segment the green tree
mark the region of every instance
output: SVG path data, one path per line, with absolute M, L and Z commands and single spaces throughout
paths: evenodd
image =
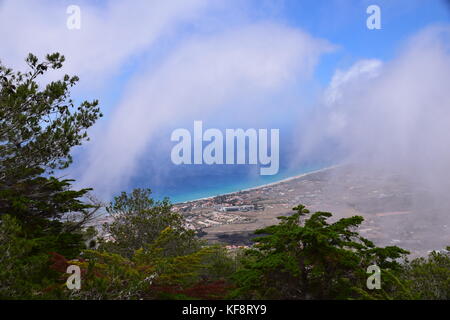
M 130 258 L 105 250 L 85 250 L 80 258 L 71 261 L 60 255 L 54 255 L 54 263 L 52 268 L 64 274 L 68 265 L 77 265 L 81 267 L 82 285 L 80 290 L 70 291 L 62 285 L 58 286 L 67 298 L 72 299 L 195 299 L 203 298 L 216 299 L 225 297 L 230 288 L 230 284 L 227 280 L 233 271 L 231 267 L 231 259 L 221 246 L 204 246 L 190 253 L 169 256 L 165 254 L 166 243 L 171 241 L 176 234 L 172 228 L 166 227 L 153 242 L 140 249 L 136 250 Z M 56 288 L 53 292 L 62 295 L 60 291 Z
M 72 180 L 53 177 L 54 171 L 67 168 L 72 161 L 70 150 L 87 139 L 87 129 L 101 116 L 97 101 L 89 102 L 85 101 L 76 107 L 70 97 L 70 89 L 78 82 L 78 77 L 65 75 L 62 79 L 44 84 L 42 77 L 51 70 L 61 69 L 65 57 L 57 53 L 47 56 L 41 63 L 32 53 L 26 59 L 29 71 L 25 72 L 16 72 L 0 64 L 0 219 L 8 226 L 16 230 L 11 237 L 11 250 L 16 247 L 24 249 L 11 257 L 10 263 L 21 267 L 10 269 L 12 278 L 28 279 L 30 285 L 27 295 L 18 293 L 18 297 L 39 297 L 43 294 L 33 286 L 43 283 L 40 279 L 54 279 L 55 274 L 49 268 L 49 252 L 57 252 L 71 258 L 76 257 L 84 246 L 82 228 L 93 216 L 100 206 L 88 203 L 84 199 L 90 189 L 72 190 Z M 24 268 L 31 266 L 30 260 L 35 263 L 35 267 L 29 269 L 22 278 Z M 10 292 L 17 292 L 14 283 L 8 281 Z M 14 217 L 14 223 L 10 222 L 8 216 Z M 17 286 L 22 281 L 16 281 Z
M 103 244 L 103 248 L 121 255 L 128 258 L 132 257 L 135 251 L 139 249 L 148 250 L 153 247 L 158 239 L 161 246 L 161 241 L 160 237 L 163 230 L 170 228 L 171 232 L 167 233 L 161 253 L 166 256 L 176 256 L 194 252 L 200 247 L 201 243 L 196 237 L 194 231 L 186 228 L 184 218 L 179 214 L 171 210 L 172 206 L 167 198 L 161 201 L 154 201 L 151 197 L 151 189 L 135 189 L 129 194 L 124 192 L 119 196 L 115 197 L 113 202 L 107 207 L 107 212 L 112 216 L 113 221 L 104 225 L 104 230 L 112 240 Z
M 48 70 L 61 68 L 65 58 L 57 52 L 46 57 L 45 61 L 41 62 L 31 53 L 26 60 L 30 70 L 22 74 L 0 64 L 0 214 L 10 214 L 15 216 L 33 230 L 38 226 L 48 227 L 49 220 L 58 220 L 68 212 L 79 213 L 80 223 L 70 225 L 71 230 L 79 228 L 90 216 L 92 206 L 84 203 L 80 200 L 90 189 L 75 191 L 71 190 L 71 180 L 62 180 L 48 176 L 55 169 L 66 169 L 72 160 L 70 153 L 71 148 L 82 143 L 87 137 L 87 129 L 101 116 L 97 101 L 90 102 L 84 101 L 76 108 L 70 96 L 70 89 L 79 81 L 78 77 L 65 75 L 62 80 L 53 81 L 45 85 L 40 84 L 40 79 Z
M 127 287 L 128 292 L 134 292 L 129 298 L 162 299 L 213 298 L 224 297 L 230 288 L 230 277 L 236 269 L 234 260 L 222 246 L 211 246 L 199 240 L 193 230 L 186 229 L 183 216 L 171 210 L 172 206 L 167 198 L 159 202 L 152 199 L 150 189 L 135 189 L 130 193 L 123 192 L 120 196 L 115 197 L 107 208 L 113 220 L 103 226 L 103 230 L 106 234 L 105 239 L 101 240 L 97 255 L 92 259 L 92 251 L 89 251 L 89 261 L 96 266 L 93 270 L 99 267 L 103 270 L 124 270 L 120 265 L 128 265 L 134 270 L 141 270 L 137 273 L 122 273 L 117 282 L 113 281 L 108 283 L 116 283 L 120 293 Z M 90 283 L 102 283 L 107 280 L 96 279 L 95 273 L 89 272 L 90 278 Z M 109 257 L 111 264 L 104 268 L 102 263 L 104 257 Z M 90 295 L 90 291 L 95 290 L 96 284 L 87 288 L 85 294 Z M 127 261 L 114 268 L 119 256 L 122 261 Z M 108 271 L 105 275 L 106 279 L 113 275 Z M 148 282 L 149 276 L 152 281 Z
M 9 215 L 1 215 L 0 221 L 0 299 L 16 299 L 23 298 L 27 299 L 40 298 L 51 298 L 56 297 L 53 293 L 49 293 L 45 290 L 58 282 L 58 274 L 49 269 L 49 256 L 46 250 L 48 239 L 44 238 L 34 238 L 30 239 L 24 236 L 21 224 L 13 217 Z
M 262 237 L 255 238 L 256 243 L 253 249 L 248 250 L 241 269 L 235 275 L 236 283 L 238 288 L 234 293 L 235 297 L 263 299 L 344 299 L 361 297 L 361 293 L 355 289 L 366 288 L 366 270 L 369 265 L 376 264 L 383 270 L 396 272 L 402 269 L 401 264 L 396 260 L 403 257 L 409 252 L 397 247 L 389 247 L 381 248 L 377 247 L 370 241 L 360 236 L 355 230 L 362 223 L 363 218 L 359 216 L 341 219 L 333 223 L 328 223 L 327 219 L 333 215 L 327 212 L 317 212 L 306 218 L 309 212 L 303 205 L 299 205 L 293 215 L 286 217 L 279 217 L 281 223 L 255 231 Z
M 415 299 L 428 300 L 450 300 L 450 247 L 447 247 L 447 250 L 440 252 L 435 251 L 431 252 L 427 258 L 423 257 L 417 258 L 407 264 L 405 270 L 400 277 L 401 280 L 412 294 L 411 294 Z
M 24 73 L 15 71 L 0 64 L 0 166 L 1 174 L 0 179 L 4 179 L 7 174 L 17 169 L 42 167 L 46 169 L 65 168 L 71 163 L 72 159 L 70 155 L 71 148 L 82 143 L 87 137 L 87 129 L 101 116 L 97 100 L 90 102 L 84 101 L 76 108 L 70 96 L 70 90 L 78 81 L 79 77 L 66 75 L 60 80 L 50 82 L 42 88 L 37 80 L 50 69 L 60 69 L 65 61 L 65 57 L 57 53 L 45 56 L 47 60 L 40 62 L 36 56 L 30 54 L 26 60 L 30 70 Z

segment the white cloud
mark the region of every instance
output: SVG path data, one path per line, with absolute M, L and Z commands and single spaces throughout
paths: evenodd
M 334 141 L 347 155 L 347 160 L 361 163 L 368 167 L 375 166 L 405 173 L 416 179 L 417 185 L 432 191 L 436 197 L 444 190 L 450 190 L 450 150 L 449 146 L 450 128 L 450 92 L 448 86 L 450 82 L 450 26 L 435 26 L 426 29 L 410 39 L 396 58 L 382 64 L 378 61 L 358 61 L 346 71 L 337 71 L 326 93 L 325 103 L 316 111 L 319 115 L 306 132 L 303 145 L 309 149 L 304 151 L 303 156 L 325 141 Z
M 80 75 L 83 80 L 82 84 L 97 84 L 116 71 L 131 57 L 150 47 L 158 38 L 171 32 L 181 23 L 192 19 L 202 12 L 207 6 L 207 0 L 185 0 L 155 1 L 135 0 L 131 3 L 126 1 L 113 1 L 103 2 L 102 6 L 95 6 L 89 1 L 78 2 L 81 12 L 81 30 L 69 30 L 66 25 L 66 21 L 69 16 L 65 11 L 70 3 L 62 1 L 40 1 L 6 0 L 0 3 L 0 36 L 2 43 L 0 50 L 0 56 L 5 64 L 14 67 L 21 67 L 27 54 L 31 52 L 41 57 L 48 53 L 57 52 L 63 53 L 66 57 L 64 72 Z
M 370 79 L 375 77 L 380 74 L 380 69 L 382 66 L 382 61 L 375 59 L 371 59 L 367 60 L 362 60 L 358 61 L 352 65 L 349 69 L 344 71 L 340 70 L 336 71 L 332 79 L 330 84 L 325 93 L 325 102 L 328 106 L 338 102 L 338 100 L 342 99 L 342 90 L 345 90 L 345 87 L 348 87 L 365 79 Z
M 194 120 L 203 120 L 226 106 L 231 117 L 250 117 L 258 112 L 275 113 L 277 106 L 272 106 L 272 110 L 258 110 L 258 106 L 251 106 L 246 109 L 241 105 L 231 103 L 247 96 L 268 96 L 273 92 L 282 90 L 285 85 L 301 77 L 309 77 L 321 53 L 331 50 L 331 46 L 325 41 L 313 38 L 307 34 L 295 29 L 268 23 L 250 25 L 228 30 L 222 33 L 205 36 L 195 36 L 183 43 L 170 54 L 159 67 L 142 71 L 132 82 L 101 136 L 94 137 L 95 141 L 90 147 L 90 152 L 85 162 L 81 165 L 83 169 L 81 182 L 83 185 L 94 186 L 100 194 L 116 191 L 136 169 L 136 161 L 143 152 L 148 151 L 148 145 L 158 128 L 170 126 L 174 121 L 188 117 Z
M 120 93 L 123 102 L 116 106 L 108 106 L 108 118 L 97 125 L 91 133 L 92 141 L 75 169 L 77 181 L 81 174 L 80 184 L 95 187 L 99 193 L 106 194 L 123 185 L 136 168 L 136 161 L 147 149 L 148 145 L 158 128 L 169 125 L 173 119 L 182 119 L 187 116 L 203 119 L 227 108 L 231 116 L 239 115 L 240 120 L 245 118 L 254 119 L 259 114 L 270 115 L 277 111 L 278 106 L 274 105 L 258 111 L 259 105 L 243 107 L 239 102 L 252 96 L 266 98 L 275 92 L 283 92 L 285 86 L 301 78 L 310 76 L 320 55 L 333 48 L 325 41 L 316 39 L 297 29 L 269 23 L 255 22 L 243 12 L 234 13 L 242 4 L 226 1 L 188 0 L 155 1 L 137 0 L 132 2 L 114 1 L 97 2 L 85 1 L 77 2 L 81 10 L 81 30 L 69 30 L 66 25 L 68 15 L 66 11 L 70 2 L 5 0 L 0 3 L 0 36 L 2 40 L 0 55 L 3 63 L 15 68 L 22 68 L 27 53 L 31 52 L 41 57 L 48 53 L 59 51 L 67 57 L 62 72 L 79 75 L 82 81 L 77 89 L 97 90 L 117 80 L 114 76 L 120 74 L 120 70 L 136 57 L 145 57 L 140 61 L 138 73 L 131 79 L 125 79 L 127 89 Z M 150 57 L 169 41 L 174 39 L 156 61 L 148 61 Z M 226 16 L 234 17 L 231 24 L 220 20 L 224 11 Z M 57 72 L 49 77 L 59 77 L 61 73 Z M 183 27 L 190 28 L 188 33 Z

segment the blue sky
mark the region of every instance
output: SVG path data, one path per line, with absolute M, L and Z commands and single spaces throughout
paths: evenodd
M 58 50 L 67 56 L 64 72 L 80 75 L 81 81 L 73 93 L 76 101 L 99 98 L 104 116 L 90 132 L 92 141 L 74 151 L 75 162 L 69 173 L 83 186 L 94 187 L 104 198 L 135 185 L 155 187 L 165 193 L 165 187 L 179 184 L 187 177 L 194 179 L 189 188 L 201 193 L 202 181 L 210 178 L 213 185 L 229 185 L 228 176 L 241 185 L 255 180 L 254 169 L 214 167 L 178 169 L 170 161 L 170 132 L 179 127 L 191 127 L 194 120 L 203 120 L 209 128 L 281 128 L 282 177 L 288 170 L 299 171 L 302 165 L 322 156 L 328 160 L 334 156 L 331 146 L 340 145 L 345 146 L 336 154 L 361 153 L 367 143 L 348 139 L 356 134 L 348 130 L 359 130 L 348 113 L 358 114 L 359 110 L 343 110 L 341 105 L 353 106 L 362 96 L 371 96 L 370 88 L 376 88 L 382 97 L 395 96 L 395 92 L 384 92 L 390 80 L 401 89 L 403 84 L 388 77 L 408 78 L 426 70 L 433 70 L 439 62 L 423 61 L 416 57 L 442 57 L 441 46 L 447 45 L 450 8 L 443 0 L 243 0 L 114 1 L 41 1 L 3 0 L 0 4 L 0 34 L 3 40 L 0 55 L 3 63 L 21 69 L 27 52 L 41 55 Z M 381 30 L 370 30 L 366 27 L 367 7 L 374 4 L 381 8 Z M 77 5 L 81 12 L 81 29 L 69 30 L 66 26 L 68 5 Z M 337 106 L 331 111 L 324 101 L 330 101 Z M 403 69 L 400 61 L 410 61 L 411 65 Z M 315 127 L 331 121 L 318 132 Z M 360 121 L 366 121 L 367 112 L 360 115 Z M 411 37 L 417 37 L 417 45 L 411 42 Z M 376 98 L 361 104 L 371 105 Z M 420 101 L 425 95 L 411 101 Z
M 315 36 L 326 39 L 338 46 L 336 51 L 322 57 L 315 71 L 316 78 L 322 86 L 326 87 L 337 68 L 346 69 L 357 60 L 372 58 L 387 60 L 392 58 L 402 43 L 409 37 L 423 28 L 431 24 L 442 23 L 448 23 L 450 18 L 450 11 L 449 6 L 445 4 L 445 0 L 381 0 L 377 1 L 369 0 L 319 0 L 315 1 L 281 0 L 252 0 L 239 3 L 234 2 L 235 8 L 243 11 L 237 14 L 234 10 L 229 11 L 222 8 L 213 10 L 217 15 L 211 18 L 215 24 L 220 21 L 218 28 L 235 23 L 238 25 L 244 21 L 270 20 L 304 30 Z M 173 36 L 161 40 L 161 48 L 153 48 L 147 52 L 143 52 L 122 66 L 116 76 L 111 78 L 107 88 L 102 93 L 102 100 L 107 108 L 105 113 L 118 102 L 120 95 L 130 76 L 139 71 L 140 61 L 153 58 L 158 59 L 163 59 L 168 47 L 174 46 L 184 38 L 196 33 L 212 32 L 206 31 L 203 23 L 186 24 Z M 370 30 L 366 28 L 366 20 L 368 16 L 365 12 L 367 7 L 372 4 L 380 6 L 382 14 L 382 30 Z M 96 4 L 101 7 L 105 5 L 105 1 L 97 1 Z
M 316 73 L 322 85 L 327 85 L 336 68 L 346 68 L 356 60 L 368 58 L 375 58 L 385 60 L 391 59 L 402 42 L 412 35 L 428 25 L 436 23 L 448 23 L 450 18 L 450 10 L 445 1 L 437 0 L 426 1 L 422 0 L 383 0 L 379 1 L 367 0 L 324 0 L 310 1 L 284 0 L 282 1 L 262 1 L 267 4 L 267 9 L 256 9 L 260 17 L 270 17 L 283 23 L 303 29 L 315 36 L 327 39 L 334 44 L 339 45 L 339 50 L 332 54 L 323 57 L 317 68 Z M 366 28 L 366 20 L 369 15 L 365 13 L 367 7 L 373 4 L 377 5 L 381 8 L 382 30 L 370 30 Z M 254 6 L 259 8 L 261 1 L 253 1 Z

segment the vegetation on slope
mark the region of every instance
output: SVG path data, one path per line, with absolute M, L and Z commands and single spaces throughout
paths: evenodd
M 153 201 L 150 190 L 137 189 L 129 194 L 123 193 L 114 199 L 106 209 L 114 220 L 102 227 L 107 237 L 98 236 L 96 229 L 87 225 L 101 206 L 88 200 L 88 189 L 72 190 L 71 181 L 53 177 L 55 169 L 62 170 L 68 167 L 72 161 L 70 150 L 87 139 L 87 131 L 101 115 L 97 101 L 81 103 L 77 108 L 70 98 L 70 89 L 79 79 L 67 75 L 42 87 L 38 79 L 48 71 L 62 67 L 65 58 L 57 53 L 47 56 L 43 63 L 31 54 L 26 60 L 30 70 L 25 73 L 17 72 L 0 65 L 0 299 L 290 299 L 450 299 L 450 256 L 446 253 L 432 252 L 428 258 L 420 258 L 409 262 L 406 258 L 408 252 L 396 246 L 380 247 L 359 235 L 357 229 L 364 219 L 356 216 L 328 223 L 331 213 L 317 212 L 312 214 L 302 205 L 295 207 L 293 215 L 279 218 L 279 224 L 255 231 L 259 236 L 252 248 L 231 252 L 219 245 L 211 245 L 198 239 L 194 231 L 186 229 L 183 217 L 172 211 L 169 200 Z M 81 289 L 71 289 L 66 286 L 67 269 L 72 264 L 81 269 Z M 367 289 L 367 268 L 376 264 L 381 270 L 381 289 Z

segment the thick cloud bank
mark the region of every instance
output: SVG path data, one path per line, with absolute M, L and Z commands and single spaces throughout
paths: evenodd
M 132 83 L 101 136 L 96 137 L 86 161 L 87 165 L 83 167 L 82 184 L 95 185 L 97 192 L 106 193 L 126 184 L 127 178 L 138 168 L 137 163 L 139 156 L 148 151 L 153 138 L 159 129 L 165 129 L 178 120 L 188 117 L 194 120 L 203 120 L 226 108 L 227 113 L 231 120 L 239 114 L 239 118 L 253 117 L 260 111 L 258 105 L 253 105 L 245 109 L 241 104 L 232 102 L 243 100 L 248 96 L 267 96 L 271 93 L 282 90 L 284 86 L 298 78 L 310 75 L 320 55 L 332 48 L 327 42 L 312 37 L 298 30 L 273 24 L 251 24 L 250 25 L 211 36 L 195 37 L 185 42 L 156 69 L 144 70 Z M 275 105 L 272 112 L 276 112 Z
M 404 44 L 396 57 L 390 61 L 364 60 L 354 63 L 349 69 L 337 71 L 316 110 L 315 118 L 301 138 L 303 149 L 302 157 L 306 157 L 326 142 L 337 147 L 332 151 L 344 155 L 344 160 L 357 164 L 364 172 L 400 173 L 408 177 L 415 194 L 416 209 L 435 211 L 448 223 L 450 204 L 448 194 L 450 184 L 450 26 L 434 26 L 421 31 Z M 422 218 L 430 216 L 423 214 Z

